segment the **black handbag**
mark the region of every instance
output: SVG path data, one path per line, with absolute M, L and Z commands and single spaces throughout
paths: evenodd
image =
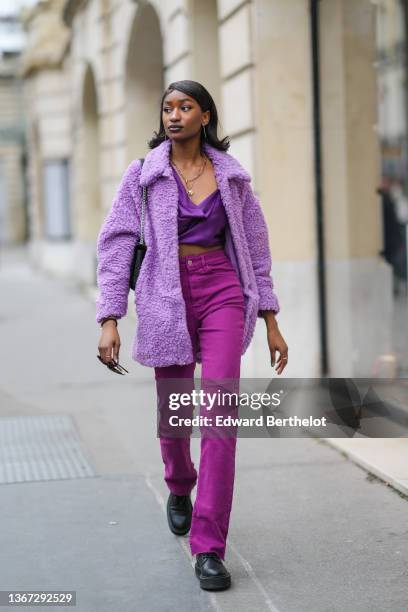
M 142 190 L 141 222 L 140 235 L 139 240 L 135 246 L 134 252 L 133 254 L 130 272 L 130 282 L 129 280 L 130 289 L 135 290 L 136 284 L 139 274 L 144 257 L 147 249 L 147 246 L 144 241 L 144 220 L 145 210 L 147 199 L 147 187 L 143 185 Z M 144 158 L 141 158 L 141 166 L 143 166 Z

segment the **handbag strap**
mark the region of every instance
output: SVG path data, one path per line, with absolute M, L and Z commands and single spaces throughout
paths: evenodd
M 147 199 L 147 188 L 146 186 L 142 186 L 142 197 L 141 218 L 141 228 L 140 239 L 139 244 L 144 244 L 144 222 L 145 210 Z M 140 158 L 141 163 L 141 167 L 143 166 L 144 158 Z

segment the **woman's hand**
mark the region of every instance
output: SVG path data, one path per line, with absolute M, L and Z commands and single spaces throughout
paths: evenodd
M 288 363 L 288 347 L 280 332 L 274 313 L 271 311 L 263 311 L 263 316 L 267 326 L 267 336 L 269 348 L 271 356 L 271 366 L 275 366 L 275 354 L 277 350 L 279 353 L 279 357 L 276 363 L 276 372 L 280 375 Z
M 286 366 L 288 362 L 288 347 L 277 326 L 275 327 L 268 328 L 267 335 L 269 348 L 271 356 L 271 366 L 273 367 L 275 364 L 275 352 L 278 351 L 279 353 L 279 357 L 276 363 L 276 372 L 280 375 Z
M 119 361 L 120 337 L 117 328 L 116 322 L 113 320 L 107 320 L 102 326 L 102 330 L 98 346 L 99 353 L 101 358 L 105 364 L 117 362 Z

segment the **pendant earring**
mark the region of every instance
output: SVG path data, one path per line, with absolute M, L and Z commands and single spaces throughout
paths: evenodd
M 206 132 L 205 125 L 202 126 L 203 128 L 205 140 L 207 140 L 207 136 Z

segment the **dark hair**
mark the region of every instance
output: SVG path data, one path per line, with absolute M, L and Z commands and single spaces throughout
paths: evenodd
M 164 98 L 173 90 L 181 91 L 194 99 L 199 105 L 203 112 L 210 110 L 210 116 L 209 122 L 205 127 L 206 134 L 207 138 L 204 137 L 204 130 L 201 130 L 200 139 L 200 148 L 205 141 L 214 147 L 223 151 L 227 151 L 230 145 L 229 137 L 225 137 L 221 140 L 217 137 L 218 115 L 216 106 L 212 97 L 205 87 L 196 81 L 188 80 L 183 80 L 172 82 L 166 89 L 161 99 L 160 108 L 159 131 L 154 131 L 154 137 L 147 143 L 151 150 L 161 144 L 165 139 L 165 133 L 162 118 L 162 111 Z

